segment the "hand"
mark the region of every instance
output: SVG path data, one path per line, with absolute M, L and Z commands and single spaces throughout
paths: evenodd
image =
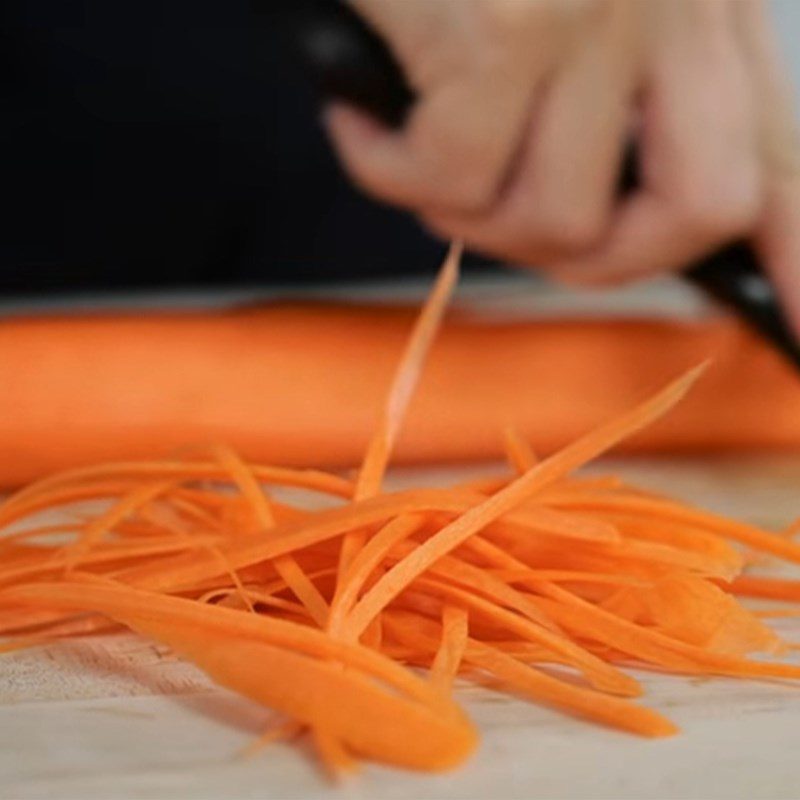
M 331 108 L 326 121 L 341 158 L 355 181 L 378 198 L 413 209 L 426 225 L 447 238 L 462 238 L 475 249 L 524 265 L 535 265 L 568 282 L 603 283 L 682 267 L 728 240 L 750 235 L 756 239 L 792 314 L 800 328 L 800 155 L 786 81 L 762 0 L 388 0 L 353 0 L 353 5 L 392 47 L 419 99 L 403 131 L 389 131 L 353 109 L 339 105 Z M 633 134 L 640 149 L 641 187 L 620 201 L 615 194 L 621 154 Z

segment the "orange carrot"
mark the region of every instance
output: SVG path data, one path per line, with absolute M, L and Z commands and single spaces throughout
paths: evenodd
M 418 548 L 407 560 L 394 566 L 370 591 L 350 615 L 349 626 L 352 635 L 361 632 L 376 614 L 437 559 L 462 543 L 486 526 L 528 499 L 537 491 L 601 454 L 623 438 L 636 432 L 665 413 L 680 400 L 700 375 L 702 367 L 697 367 L 652 398 L 625 415 L 591 432 L 553 456 L 537 464 L 499 492 L 468 511 Z
M 454 247 L 412 332 L 383 405 L 368 401 L 371 373 L 351 396 L 358 418 L 382 408 L 355 481 L 322 472 L 251 463 L 246 454 L 279 444 L 287 454 L 297 445 L 280 430 L 291 414 L 313 415 L 317 405 L 265 410 L 277 381 L 250 383 L 240 359 L 230 359 L 240 371 L 225 392 L 255 392 L 219 426 L 203 424 L 203 434 L 224 432 L 246 452 L 226 444 L 212 447 L 213 460 L 126 461 L 77 468 L 39 480 L 0 503 L 0 636 L 0 652 L 122 626 L 160 641 L 207 672 L 214 680 L 283 714 L 288 720 L 252 746 L 307 730 L 325 767 L 336 777 L 355 771 L 363 758 L 421 770 L 443 770 L 462 762 L 474 748 L 477 734 L 451 695 L 455 675 L 495 684 L 572 715 L 645 736 L 670 736 L 676 728 L 656 712 L 631 702 L 643 689 L 623 668 L 629 664 L 688 674 L 800 680 L 800 666 L 752 656 L 781 654 L 788 646 L 737 595 L 798 602 L 800 581 L 745 575 L 742 546 L 800 563 L 800 547 L 786 531 L 775 534 L 626 485 L 615 476 L 575 477 L 574 471 L 655 421 L 681 399 L 702 371 L 694 369 L 630 411 L 596 427 L 606 360 L 587 370 L 590 402 L 555 433 L 583 420 L 588 431 L 540 460 L 527 443 L 532 427 L 507 428 L 505 444 L 511 473 L 446 487 L 387 492 L 382 482 L 396 444 L 402 452 L 401 424 L 408 410 L 414 433 L 413 389 L 424 371 L 445 386 L 452 371 L 480 397 L 459 396 L 454 408 L 483 409 L 498 373 L 473 345 L 454 361 L 472 323 L 458 322 L 440 341 L 448 357 L 426 357 L 456 281 L 458 249 Z M 353 462 L 351 445 L 361 443 L 359 425 L 345 425 L 338 399 L 325 421 L 336 431 L 329 441 L 316 430 L 297 440 L 321 462 Z M 220 341 L 203 341 L 223 380 L 232 346 L 241 355 L 242 320 L 258 335 L 258 318 L 234 315 Z M 426 422 L 414 435 L 424 457 L 453 454 L 442 444 L 454 427 L 431 433 Z M 272 485 L 295 487 L 326 495 L 323 508 L 274 499 Z M 66 460 L 73 465 L 106 446 L 108 417 L 98 415 L 97 433 Z M 191 434 L 198 419 L 166 407 L 169 431 Z M 148 455 L 122 433 L 109 452 L 127 458 Z M 41 475 L 41 448 L 19 470 Z M 148 404 L 124 405 L 133 427 Z M 459 454 L 485 449 L 462 435 Z M 135 374 L 146 353 L 137 351 L 124 367 Z M 42 523 L 42 511 L 67 515 L 66 522 Z M 119 395 L 121 374 L 110 371 L 109 387 Z M 546 363 L 526 363 L 539 382 Z M 428 680 L 399 662 L 429 669 Z M 354 344 L 343 331 L 330 345 Z M 381 340 L 372 356 L 396 346 Z M 179 444 L 158 428 L 164 444 Z M 246 421 L 258 418 L 257 438 Z
M 464 605 L 476 616 L 482 616 L 491 620 L 493 629 L 515 634 L 521 638 L 540 645 L 546 650 L 555 653 L 567 663 L 579 670 L 593 687 L 605 692 L 630 697 L 639 695 L 641 690 L 637 681 L 596 657 L 590 652 L 564 635 L 556 635 L 478 596 L 446 583 L 426 578 L 419 581 L 418 585 L 430 594 Z
M 368 444 L 353 494 L 356 501 L 371 497 L 379 492 L 385 472 L 410 401 L 419 379 L 428 352 L 440 325 L 449 300 L 457 282 L 462 248 L 460 244 L 452 244 L 449 252 L 435 284 L 416 322 L 396 371 L 378 424 Z M 346 570 L 355 553 L 363 547 L 365 536 L 363 531 L 350 531 L 342 542 L 341 569 Z
M 644 512 L 660 521 L 693 526 L 736 541 L 753 549 L 770 553 L 779 557 L 800 564 L 800 544 L 779 534 L 769 534 L 750 525 L 722 518 L 709 512 L 692 509 L 664 499 L 639 495 L 631 496 L 587 495 L 567 498 L 552 497 L 548 500 L 558 506 L 562 504 L 569 509 L 596 510 L 617 510 L 629 515 Z
M 275 519 L 272 509 L 255 475 L 236 453 L 226 446 L 216 446 L 215 452 L 220 464 L 240 490 L 252 508 L 257 523 L 263 532 L 274 527 Z M 301 601 L 318 624 L 325 624 L 328 614 L 328 604 L 317 588 L 308 578 L 291 554 L 285 554 L 274 560 L 275 569 Z M 240 586 L 240 594 L 246 595 Z
M 535 699 L 612 726 L 619 727 L 647 736 L 669 736 L 678 730 L 670 722 L 651 710 L 558 680 L 530 667 L 503 653 L 497 647 L 469 639 L 465 649 L 465 660 L 495 675 L 512 688 Z M 389 617 L 389 621 L 404 621 L 408 623 L 399 629 L 414 641 L 425 640 L 426 622 L 394 611 Z
M 521 474 L 533 467 L 538 459 L 529 444 L 515 427 L 507 427 L 504 432 L 504 440 L 507 460 L 514 469 L 517 474 Z
M 462 245 L 458 243 L 452 245 L 436 283 L 418 317 L 394 376 L 380 420 L 367 447 L 355 490 L 355 500 L 372 496 L 378 492 L 396 440 L 430 348 L 442 321 L 445 310 L 458 279 Z
M 720 585 L 733 594 L 748 597 L 761 598 L 794 602 L 800 602 L 800 580 L 783 579 L 748 575 L 740 575 L 731 581 Z
M 431 681 L 439 690 L 445 694 L 449 693 L 454 678 L 458 672 L 466 649 L 468 638 L 468 614 L 464 609 L 453 605 L 444 605 L 442 616 L 442 636 L 440 644 L 431 666 Z
M 7 591 L 3 597 L 22 603 L 46 598 L 49 603 L 75 609 L 98 611 L 172 647 L 178 653 L 190 658 L 220 683 L 308 724 L 317 724 L 340 739 L 360 755 L 393 764 L 424 769 L 442 769 L 456 765 L 474 748 L 475 734 L 457 707 L 405 670 L 401 675 L 386 658 L 355 647 L 338 644 L 322 633 L 307 628 L 214 607 L 200 606 L 185 600 L 147 595 L 129 588 L 66 583 L 60 585 L 36 584 Z M 392 686 L 408 694 L 396 695 L 366 679 L 365 669 L 390 681 Z M 346 671 L 337 669 L 333 663 L 309 655 L 336 655 L 350 668 Z M 291 640 L 303 653 L 279 645 Z M 380 723 L 391 718 L 389 727 Z
M 3 319 L 0 323 L 0 377 L 7 390 L 0 396 L 1 486 L 16 486 L 66 468 L 109 461 L 168 456 L 188 442 L 226 441 L 249 461 L 300 466 L 355 466 L 360 462 L 413 315 L 412 309 L 307 303 L 219 312 Z M 692 363 L 713 356 L 714 366 L 692 397 L 668 419 L 625 446 L 628 450 L 797 449 L 800 445 L 800 385 L 789 367 L 746 331 L 727 321 L 700 322 L 597 319 L 503 321 L 462 313 L 451 317 L 432 351 L 421 390 L 409 407 L 408 423 L 397 443 L 397 462 L 489 459 L 502 457 L 501 429 L 512 422 L 541 454 L 554 451 Z M 319 414 L 318 398 L 325 398 L 325 415 Z

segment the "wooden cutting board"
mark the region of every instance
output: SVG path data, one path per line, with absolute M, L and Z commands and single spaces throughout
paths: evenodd
M 464 684 L 457 691 L 483 734 L 480 749 L 471 762 L 451 775 L 428 777 L 373 767 L 344 787 L 333 787 L 318 770 L 313 755 L 298 746 L 275 745 L 247 761 L 236 754 L 268 724 L 271 713 L 211 685 L 197 670 L 172 658 L 162 647 L 123 634 L 87 643 L 70 643 L 10 655 L 0 659 L 0 799 L 31 798 L 231 798 L 409 798 L 646 798 L 794 798 L 800 796 L 800 763 L 797 740 L 800 729 L 800 687 L 719 679 L 680 679 L 642 673 L 647 701 L 679 722 L 685 733 L 670 740 L 646 741 L 572 720 L 552 711 Z M 772 526 L 783 525 L 800 513 L 800 457 L 748 460 L 704 459 L 614 462 L 595 469 L 613 468 L 642 483 L 724 512 Z M 395 483 L 436 483 L 464 476 L 463 469 L 396 473 Z M 785 637 L 800 641 L 800 621 L 781 625 Z

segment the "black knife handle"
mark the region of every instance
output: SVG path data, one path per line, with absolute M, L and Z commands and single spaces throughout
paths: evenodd
M 728 308 L 771 344 L 800 370 L 800 345 L 784 314 L 775 288 L 765 274 L 754 249 L 745 241 L 737 241 L 725 246 L 688 267 L 682 274 L 684 278 L 703 290 L 705 294 Z M 624 156 L 620 181 L 620 192 L 624 194 L 634 190 L 639 183 L 637 153 L 634 146 L 629 146 Z
M 295 42 L 310 77 L 323 97 L 343 100 L 368 113 L 393 129 L 402 127 L 415 98 L 405 79 L 402 70 L 380 37 L 345 3 L 338 0 L 290 0 L 289 20 Z
M 366 111 L 390 127 L 401 128 L 415 100 L 401 68 L 381 39 L 346 3 L 338 0 L 294 0 L 292 4 L 292 25 L 297 46 L 310 75 L 324 96 L 345 100 Z M 736 242 L 705 258 L 685 270 L 684 276 L 710 296 L 728 307 L 759 333 L 800 369 L 800 346 L 787 321 L 774 288 L 764 273 L 752 248 L 746 242 Z M 635 147 L 631 146 L 626 154 L 620 184 L 620 192 L 631 191 L 638 183 L 638 167 Z
M 773 285 L 764 273 L 753 248 L 745 242 L 735 242 L 708 256 L 684 272 L 685 277 L 701 288 L 711 297 L 731 309 L 800 369 L 800 348 L 796 337 L 788 323 Z

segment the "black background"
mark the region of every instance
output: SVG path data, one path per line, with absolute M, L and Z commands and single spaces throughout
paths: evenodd
M 348 279 L 392 273 L 433 272 L 443 251 L 442 245 L 426 236 L 410 217 L 368 201 L 352 189 L 339 170 L 319 124 L 319 104 L 278 21 L 279 4 L 204 0 L 2 0 L 0 7 L 0 190 L 5 210 L 0 213 L 0 290 L 29 293 L 140 286 L 201 286 Z

